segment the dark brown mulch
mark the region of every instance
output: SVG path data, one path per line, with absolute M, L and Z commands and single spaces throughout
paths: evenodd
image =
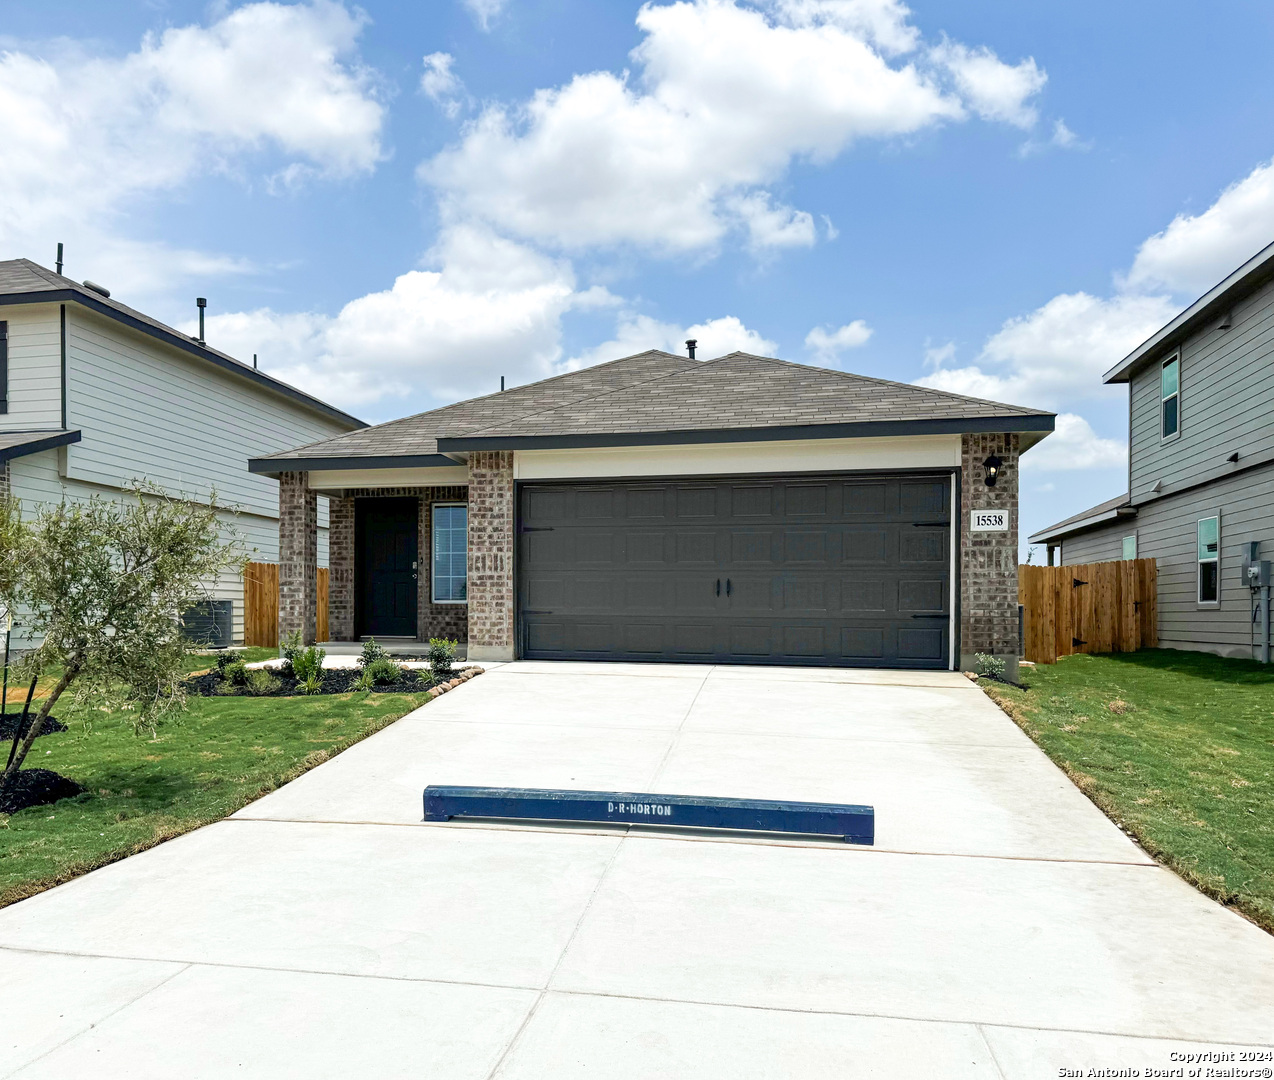
M 434 685 L 428 672 L 404 671 L 400 677 L 392 682 L 379 683 L 374 686 L 374 692 L 391 693 L 422 693 Z M 355 669 L 328 669 L 324 671 L 321 694 L 339 694 L 351 692 L 361 673 Z M 214 671 L 185 680 L 184 686 L 188 694 L 199 696 L 218 696 L 223 692 L 224 680 Z M 258 696 L 300 696 L 297 679 L 273 672 L 279 684 L 268 693 Z M 234 687 L 234 694 L 248 696 L 247 687 Z
M 10 712 L 0 719 L 0 740 L 12 740 L 17 729 L 22 715 L 20 709 L 15 712 Z M 63 732 L 67 730 L 67 726 L 55 717 L 50 715 L 46 720 L 38 737 L 42 737 L 51 733 Z M 22 725 L 22 735 L 29 729 L 29 725 L 36 715 L 34 711 L 29 714 L 27 723 Z
M 62 799 L 75 797 L 86 789 L 74 781 L 50 770 L 38 769 L 19 770 L 9 786 L 0 793 L 0 813 L 11 814 L 28 807 L 52 804 Z

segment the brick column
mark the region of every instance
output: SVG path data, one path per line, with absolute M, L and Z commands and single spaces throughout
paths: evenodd
M 308 472 L 283 472 L 279 479 L 279 609 L 278 626 L 280 640 L 299 629 L 306 644 L 314 643 L 316 636 L 317 546 L 317 498 L 315 492 L 308 488 Z
M 333 641 L 355 641 L 354 613 L 355 609 L 355 501 L 353 497 L 329 497 L 329 633 Z
M 976 653 L 988 653 L 1004 660 L 1008 677 L 1017 679 L 1018 641 L 1018 489 L 1019 435 L 1015 434 L 967 434 L 962 437 L 962 500 L 960 528 L 961 575 L 960 668 L 971 671 Z M 1007 509 L 1010 528 L 1004 532 L 970 532 L 970 516 L 973 509 Z M 995 487 L 986 486 L 983 462 L 993 454 L 1001 459 L 1002 465 Z
M 473 452 L 469 458 L 468 575 L 468 659 L 472 661 L 512 660 L 515 656 L 514 631 L 513 558 L 514 518 L 513 451 Z
M 8 496 L 11 492 L 10 460 L 6 459 L 3 463 L 0 463 L 0 496 Z

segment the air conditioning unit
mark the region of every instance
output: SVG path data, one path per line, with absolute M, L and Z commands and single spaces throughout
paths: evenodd
M 207 648 L 227 648 L 233 643 L 233 600 L 209 600 L 199 602 L 184 612 L 181 619 L 183 635 L 189 640 Z

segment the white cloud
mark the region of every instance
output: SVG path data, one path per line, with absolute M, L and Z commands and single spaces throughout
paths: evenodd
M 493 21 L 499 16 L 506 5 L 506 0 L 463 0 L 464 4 L 470 11 L 478 25 L 484 31 L 488 31 Z
M 1195 216 L 1180 214 L 1161 232 L 1149 238 L 1141 245 L 1125 283 L 1129 289 L 1165 288 L 1178 293 L 1201 295 L 1274 240 L 1274 162 L 1259 166 L 1243 179 L 1226 189 L 1206 211 Z
M 968 109 L 1018 125 L 1028 123 L 1028 99 L 1044 82 L 1033 61 L 1007 66 L 985 49 L 971 50 L 949 43 L 894 64 L 889 58 L 916 48 L 919 39 L 902 5 L 888 0 L 768 0 L 763 11 L 732 0 L 681 0 L 666 5 L 645 4 L 636 17 L 644 37 L 632 54 L 636 76 L 599 71 L 578 75 L 562 87 L 540 90 L 519 107 L 491 105 L 468 127 L 462 141 L 421 165 L 420 178 L 433 185 L 451 219 L 482 219 L 501 231 L 568 249 L 627 244 L 668 253 L 711 250 L 733 229 L 743 229 L 754 248 L 813 243 L 813 220 L 806 211 L 775 205 L 765 186 L 780 178 L 796 158 L 828 161 L 862 138 L 888 139 L 967 117 Z
M 816 327 L 810 330 L 805 339 L 805 347 L 812 351 L 820 362 L 830 363 L 835 361 L 843 351 L 859 347 L 865 344 L 874 332 L 861 318 L 835 329 Z
M 1004 63 L 987 47 L 970 48 L 958 43 L 948 41 L 931 51 L 931 58 L 949 72 L 962 97 L 973 110 L 984 119 L 1008 123 L 1024 129 L 1031 127 L 1037 121 L 1037 110 L 1028 102 L 1042 90 L 1047 78 L 1031 57 L 1013 66 Z
M 255 3 L 238 8 L 208 26 L 179 27 L 145 37 L 136 51 L 120 59 L 88 55 L 62 41 L 39 54 L 18 49 L 0 54 L 0 143 L 4 149 L 0 180 L 0 247 L 7 256 L 28 254 L 48 260 L 56 241 L 67 240 L 69 260 L 80 276 L 102 277 L 120 291 L 145 289 L 186 272 L 239 265 L 232 260 L 121 238 L 123 217 L 139 198 L 178 187 L 200 172 L 236 170 L 251 155 L 266 155 L 281 185 L 308 176 L 345 177 L 370 171 L 381 157 L 383 114 L 372 75 L 357 61 L 355 46 L 366 18 L 330 0 L 304 4 Z
M 447 229 L 429 258 L 439 269 L 410 271 L 397 277 L 390 288 L 352 300 L 335 317 L 317 313 L 279 313 L 268 309 L 210 317 L 207 330 L 209 343 L 239 357 L 260 354 L 262 368 L 331 402 L 349 407 L 415 392 L 446 402 L 495 389 L 502 374 L 519 383 L 548 376 L 560 355 L 560 320 L 568 310 L 608 302 L 605 291 L 577 292 L 570 266 L 472 226 Z
M 561 370 L 575 370 L 651 349 L 685 355 L 685 340 L 697 340 L 697 358 L 701 360 L 711 359 L 738 351 L 761 355 L 773 355 L 777 350 L 777 344 L 748 328 L 736 316 L 726 316 L 684 327 L 677 324 L 659 321 L 649 316 L 624 312 L 619 318 L 615 337 L 567 360 L 561 366 Z
M 1029 450 L 1022 458 L 1022 470 L 1029 472 L 1050 472 L 1110 468 L 1126 469 L 1128 462 L 1128 447 L 1125 441 L 1098 436 L 1086 419 L 1073 413 L 1062 413 L 1057 416 L 1055 430 L 1050 436 Z
M 954 342 L 948 342 L 940 346 L 931 346 L 926 343 L 923 363 L 926 368 L 932 370 L 940 369 L 948 362 L 954 358 L 957 348 Z
M 461 106 L 461 97 L 464 91 L 463 85 L 452 69 L 454 60 L 452 55 L 441 51 L 426 55 L 423 59 L 424 70 L 420 82 L 421 91 L 438 104 L 449 118 L 453 118 L 459 113 Z
M 1031 314 L 1009 320 L 989 339 L 974 364 L 960 368 L 940 368 L 916 381 L 918 385 L 1015 404 L 1054 409 L 1071 402 L 1111 395 L 1112 391 L 1102 385 L 1101 375 L 1175 314 L 1176 307 L 1167 297 L 1126 295 L 1105 299 L 1082 293 L 1058 295 Z

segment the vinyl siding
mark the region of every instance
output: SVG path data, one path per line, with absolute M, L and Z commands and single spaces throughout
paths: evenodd
M 278 482 L 248 472 L 246 460 L 338 434 L 346 429 L 330 419 L 256 387 L 95 314 L 68 305 L 68 424 L 83 431 L 83 440 L 67 449 L 67 478 L 114 487 L 145 477 L 170 491 L 205 498 L 214 488 L 222 505 L 277 518 Z
M 25 514 L 31 517 L 40 505 L 55 504 L 63 500 L 86 501 L 94 496 L 118 500 L 125 496 L 117 489 L 65 478 L 59 468 L 59 450 L 51 450 L 11 460 L 11 493 L 20 500 Z M 220 517 L 225 540 L 236 537 L 244 552 L 255 561 L 278 562 L 278 517 L 222 511 Z M 234 641 L 241 644 L 243 639 L 243 582 L 239 573 L 231 573 L 205 584 L 210 598 L 232 600 L 234 604 Z M 324 521 L 318 532 L 318 564 L 326 567 L 328 558 L 328 530 Z M 25 647 L 32 642 L 20 641 L 14 647 Z M 320 504 L 326 509 L 326 499 L 319 499 Z
M 1180 371 L 1180 436 L 1165 442 L 1160 437 L 1160 362 L 1152 363 L 1132 378 L 1130 388 L 1131 491 L 1134 503 L 1149 496 L 1157 479 L 1167 486 L 1192 482 L 1227 467 L 1226 457 L 1238 451 L 1241 465 L 1245 459 L 1274 455 L 1274 283 L 1269 283 L 1234 306 L 1231 330 L 1221 331 L 1210 325 L 1182 345 Z
M 8 413 L 0 415 L 0 430 L 12 431 L 58 429 L 61 424 L 61 389 L 59 307 L 53 304 L 0 306 L 0 320 L 7 321 L 9 338 Z
M 1274 558 L 1274 466 L 1229 477 L 1190 492 L 1151 501 L 1139 508 L 1138 516 L 1120 527 L 1107 527 L 1063 541 L 1063 565 L 1120 558 L 1120 539 L 1136 528 L 1139 556 L 1156 558 L 1159 587 L 1159 628 L 1160 646 L 1212 652 L 1227 656 L 1252 657 L 1255 635 L 1252 594 L 1239 577 L 1246 542 L 1261 541 L 1263 557 Z M 1220 606 L 1200 606 L 1197 602 L 1196 521 L 1219 511 L 1221 521 Z

